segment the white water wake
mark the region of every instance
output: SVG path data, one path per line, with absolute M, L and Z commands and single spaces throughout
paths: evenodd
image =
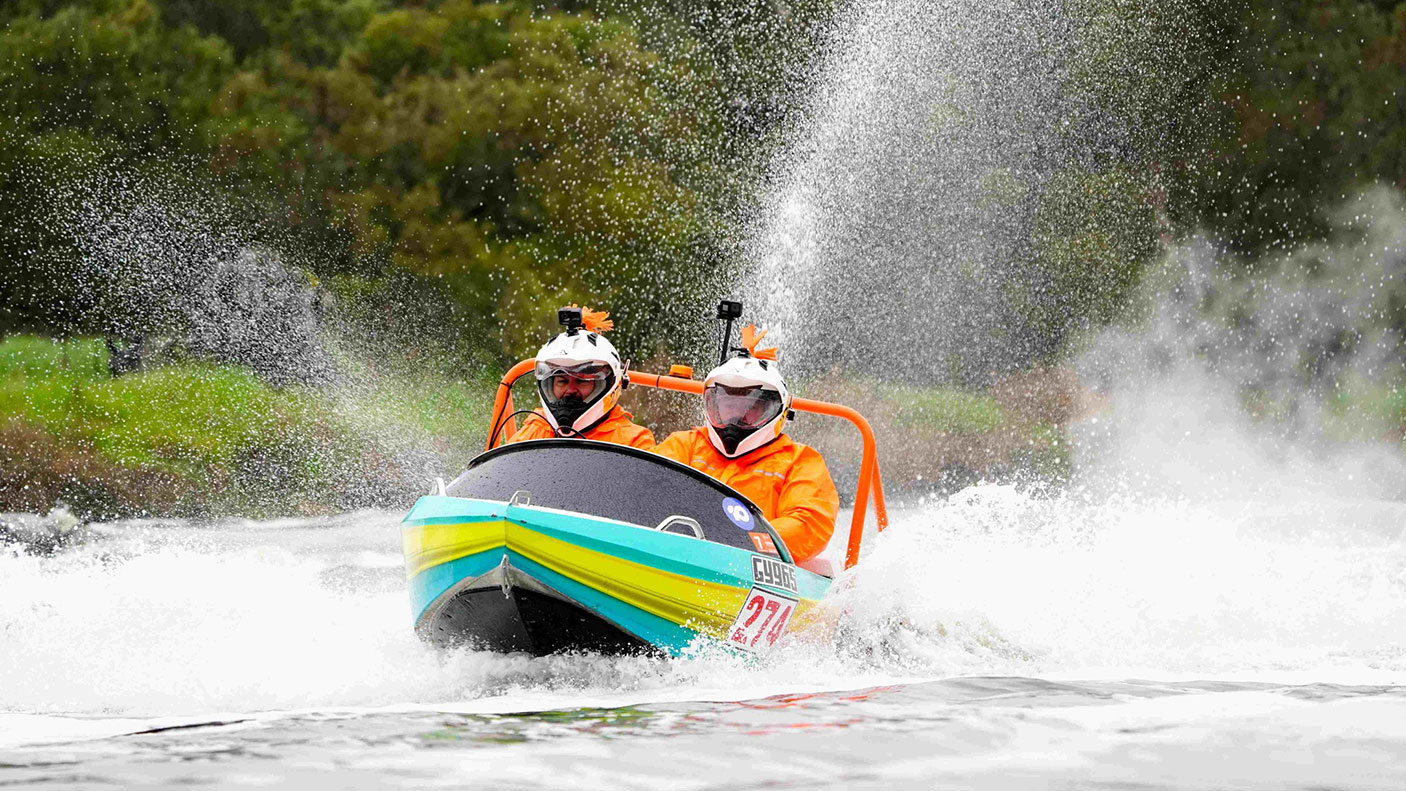
M 5 637 L 0 673 L 0 710 L 33 714 L 154 717 L 287 710 L 404 707 L 550 708 L 626 701 L 743 699 L 787 692 L 864 687 L 906 679 L 999 675 L 1075 678 L 1243 678 L 1355 683 L 1406 681 L 1406 553 L 1401 550 L 1406 507 L 1394 502 L 1316 497 L 1293 501 L 1204 501 L 1033 495 L 984 484 L 940 503 L 905 509 L 827 602 L 841 625 L 836 641 L 798 642 L 763 664 L 714 655 L 681 660 L 566 656 L 538 659 L 467 652 L 437 654 L 414 639 L 398 553 L 396 515 L 375 512 L 293 523 L 99 527 L 101 538 L 45 559 L 14 552 L 0 558 L 0 630 Z

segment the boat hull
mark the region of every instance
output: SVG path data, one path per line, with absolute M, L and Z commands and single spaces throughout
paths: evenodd
M 511 587 L 505 592 L 497 586 L 461 591 L 449 598 L 428 617 L 422 620 L 417 630 L 424 639 L 440 648 L 464 647 L 505 653 L 524 652 L 539 656 L 568 651 L 582 650 L 610 654 L 641 654 L 654 652 L 655 648 L 582 607 L 553 595 L 522 587 Z
M 786 564 L 795 573 L 760 575 L 760 554 L 696 538 L 574 512 L 478 498 L 432 496 L 421 498 L 406 519 L 402 533 L 417 633 L 432 644 L 541 655 L 573 650 L 619 653 L 657 652 L 672 655 L 683 654 L 702 640 L 756 649 L 729 639 L 750 597 L 762 596 L 787 608 L 770 638 L 805 625 L 830 580 Z

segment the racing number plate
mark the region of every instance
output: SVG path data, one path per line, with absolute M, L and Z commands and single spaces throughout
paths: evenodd
M 748 593 L 741 610 L 728 632 L 727 644 L 749 651 L 759 651 L 772 647 L 783 633 L 799 601 L 753 586 Z

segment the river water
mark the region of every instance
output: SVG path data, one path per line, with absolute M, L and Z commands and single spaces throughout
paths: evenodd
M 1094 500 L 1069 492 L 1041 496 L 984 484 L 942 500 L 909 504 L 826 601 L 841 625 L 832 639 L 793 642 L 761 663 L 705 653 L 679 660 L 562 656 L 539 659 L 468 652 L 436 654 L 413 637 L 398 544 L 398 513 L 370 511 L 312 520 L 210 523 L 130 522 L 91 527 L 85 540 L 44 557 L 12 544 L 0 558 L 0 785 L 154 786 L 417 787 L 474 784 L 510 788 L 956 787 L 961 788 L 1402 788 L 1406 780 L 1406 556 L 1402 544 L 1406 505 L 1384 500 L 1303 497 L 1296 501 Z

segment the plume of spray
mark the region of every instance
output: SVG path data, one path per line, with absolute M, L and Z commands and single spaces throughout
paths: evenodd
M 329 384 L 336 375 L 327 328 L 330 296 L 313 288 L 305 266 L 288 261 L 279 227 L 254 205 L 167 169 L 136 173 L 111 164 L 90 163 L 81 177 L 60 178 L 40 188 L 52 222 L 68 238 L 79 266 L 72 274 L 78 289 L 86 296 L 99 331 L 138 344 L 147 339 L 178 343 L 182 350 L 196 356 L 249 367 L 273 383 Z
M 1078 426 L 1085 476 L 1105 487 L 1138 475 L 1137 488 L 1172 495 L 1259 497 L 1322 495 L 1397 499 L 1406 494 L 1400 449 L 1389 443 L 1391 427 L 1373 412 L 1373 404 L 1392 403 L 1406 377 L 1406 342 L 1397 315 L 1406 267 L 1406 215 L 1399 192 L 1378 186 L 1328 212 L 1334 237 L 1244 265 L 1202 236 L 1173 249 L 1143 283 L 1141 320 L 1100 333 L 1077 360 L 1082 376 L 1110 393 L 1113 413 L 1101 422 Z
M 257 498 L 292 496 L 276 508 L 296 507 L 301 497 L 318 507 L 354 507 L 404 501 L 455 462 L 460 450 L 433 441 L 423 426 L 407 418 L 406 394 L 419 392 L 405 378 L 419 375 L 418 385 L 434 378 L 433 392 L 463 388 L 435 355 L 436 339 L 415 335 L 421 327 L 415 316 L 365 316 L 363 306 L 342 304 L 314 275 L 326 250 L 315 250 L 269 206 L 216 184 L 157 165 L 140 171 L 119 164 L 93 162 L 34 175 L 38 207 L 72 252 L 52 273 L 85 306 L 84 325 L 111 340 L 116 370 L 192 358 L 245 367 L 272 385 L 314 395 L 320 413 L 310 421 L 295 420 L 264 429 L 284 432 L 282 437 L 264 437 L 245 464 L 248 480 L 276 482 Z M 420 356 L 410 374 L 395 365 L 411 348 Z M 294 470 L 319 469 L 316 480 L 296 482 Z M 387 277 L 385 289 L 394 289 L 397 281 Z
M 1167 674 L 1277 670 L 1406 671 L 1398 630 L 1406 626 L 1406 575 L 1391 548 L 1401 535 L 1399 498 L 1400 450 L 1373 443 L 1344 446 L 1323 430 L 1336 392 L 1355 377 L 1383 384 L 1401 345 L 1386 316 L 1400 264 L 1397 210 L 1379 194 L 1345 210 L 1344 239 L 1256 265 L 1260 278 L 1227 275 L 1237 265 L 1204 240 L 1170 250 L 1162 279 L 1146 283 L 1147 325 L 1095 334 L 1075 366 L 1107 394 L 1113 409 L 1073 427 L 1076 450 L 1071 484 L 1043 493 L 987 484 L 902 513 L 829 602 L 846 616 L 852 645 L 878 656 L 896 644 L 912 664 L 954 669 L 953 646 L 1005 673 L 1018 666 L 1078 673 Z M 1173 145 L 1137 118 L 1171 114 L 1156 103 L 1184 83 L 1198 45 L 1194 28 L 1148 27 L 1135 46 L 1154 49 L 1150 70 L 1127 69 L 1114 24 L 1089 34 L 1079 5 L 859 2 L 839 14 L 810 100 L 773 165 L 747 249 L 749 316 L 774 326 L 791 374 L 900 372 L 925 381 L 981 381 L 985 372 L 1027 364 L 1038 356 L 1027 325 L 1029 305 L 1048 295 L 1016 292 L 1034 282 L 1014 270 L 1040 253 L 1035 225 L 1060 172 L 1137 160 L 1127 147 Z M 1123 89 L 1135 112 L 1123 117 L 1100 115 L 1102 101 Z M 836 314 L 854 315 L 864 330 L 831 334 Z M 1256 405 L 1288 419 L 1268 422 L 1253 415 Z M 1144 227 L 1154 250 L 1165 225 Z M 1092 294 L 1059 295 L 1075 307 Z
M 1018 351 L 1004 348 L 992 331 L 1016 319 L 1001 297 L 1000 282 L 1009 258 L 1020 249 L 1040 185 L 1062 161 L 1060 133 L 1062 54 L 1052 43 L 1068 36 L 1069 26 L 1052 3 L 978 3 L 947 0 L 936 2 L 859 2 L 842 12 L 833 29 L 808 107 L 790 131 L 791 142 L 773 162 L 767 193 L 752 229 L 747 257 L 755 264 L 747 287 L 752 315 L 774 326 L 795 371 L 816 372 L 840 362 L 869 372 L 896 364 L 893 337 L 925 338 L 919 358 L 900 361 L 911 370 L 944 371 L 956 349 L 980 347 L 972 357 L 993 365 Z M 831 339 L 822 330 L 835 314 L 857 316 L 871 331 Z
M 985 383 L 994 372 L 1018 368 L 1047 356 L 1121 287 L 1104 275 L 1077 275 L 1102 243 L 1109 245 L 1101 264 L 1122 267 L 1155 251 L 1159 233 L 1144 195 L 1161 189 L 1149 162 L 1188 143 L 1172 120 L 1197 100 L 1195 86 L 1212 77 L 1205 9 L 1183 2 L 1116 6 L 1083 2 L 916 0 L 902 3 L 858 2 L 842 7 L 831 27 L 803 109 L 787 117 L 786 144 L 768 165 L 765 195 L 748 212 L 744 290 L 755 307 L 750 316 L 776 327 L 778 341 L 791 351 L 790 370 L 805 375 L 838 369 L 929 382 Z M 828 331 L 836 315 L 852 317 L 866 329 L 839 337 Z M 1093 194 L 1107 201 L 1098 217 L 1090 217 Z
M 990 646 L 993 666 L 1007 668 L 1024 651 L 1028 668 L 1082 675 L 1284 674 L 1317 680 L 1393 679 L 1406 670 L 1406 567 L 1401 556 L 1406 472 L 1398 437 L 1379 423 L 1364 432 L 1344 432 L 1339 423 L 1364 406 L 1344 408 L 1343 399 L 1388 395 L 1402 379 L 1406 345 L 1393 318 L 1406 268 L 1406 214 L 1400 194 L 1379 187 L 1333 210 L 1335 237 L 1245 266 L 1205 237 L 1174 247 L 1143 285 L 1140 317 L 1092 336 L 1075 365 L 1108 394 L 1110 409 L 1073 427 L 1076 466 L 1069 486 L 1043 493 L 984 483 L 939 502 L 903 512 L 830 606 L 848 608 L 862 646 L 904 646 L 910 661 L 949 662 L 955 636 L 971 650 Z

